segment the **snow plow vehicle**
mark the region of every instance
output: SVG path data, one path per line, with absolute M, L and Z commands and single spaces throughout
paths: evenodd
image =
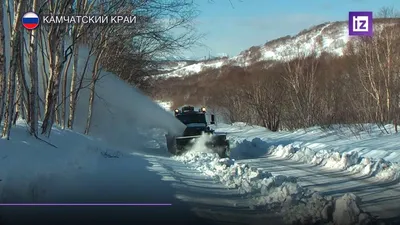
M 212 130 L 207 123 L 206 116 L 206 108 L 200 108 L 197 112 L 193 106 L 185 106 L 180 109 L 176 109 L 174 113 L 176 118 L 186 125 L 186 128 L 181 136 L 171 136 L 168 134 L 166 135 L 167 143 L 167 147 L 169 152 L 174 155 L 180 155 L 190 149 L 194 145 L 195 141 L 203 135 L 208 135 L 211 137 L 205 142 L 206 147 L 219 155 L 219 157 L 224 158 L 228 157 L 229 147 L 229 143 L 226 137 L 226 134 L 219 134 Z M 211 119 L 210 124 L 215 124 L 214 116 L 215 115 L 211 114 Z

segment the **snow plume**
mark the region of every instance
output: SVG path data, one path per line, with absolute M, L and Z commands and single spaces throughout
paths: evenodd
M 149 135 L 141 132 L 152 128 L 160 128 L 172 134 L 179 134 L 183 133 L 185 126 L 174 117 L 172 113 L 166 111 L 155 102 L 133 86 L 120 79 L 116 75 L 102 70 L 99 75 L 99 79 L 96 84 L 92 120 L 89 135 L 100 138 L 115 146 L 125 148 L 140 147 L 144 139 Z M 94 62 L 93 55 L 90 59 L 85 71 L 84 69 L 89 53 L 89 47 L 82 45 L 79 46 L 78 73 L 78 79 L 84 73 L 84 77 L 82 87 L 84 87 L 79 93 L 75 117 L 74 130 L 82 133 L 85 129 L 88 112 L 90 90 L 89 90 Z M 69 94 L 70 86 L 69 88 L 73 67 L 73 62 L 68 69 L 67 95 Z M 44 95 L 43 86 L 41 86 L 39 92 L 43 100 Z M 41 66 L 38 71 L 43 71 L 43 63 L 39 62 Z M 69 98 L 66 105 L 68 110 Z M 41 59 L 41 53 L 39 53 L 39 59 Z
M 314 223 L 331 224 L 355 224 L 362 221 L 372 220 L 370 215 L 365 213 L 358 207 L 359 203 L 359 199 L 352 194 L 348 194 L 338 199 L 324 197 L 314 192 L 299 185 L 295 177 L 280 176 L 274 176 L 270 173 L 259 169 L 253 168 L 245 164 L 235 162 L 235 160 L 226 158 L 222 159 L 205 147 L 206 136 L 201 137 L 203 138 L 198 139 L 192 149 L 183 155 L 174 158 L 200 171 L 204 174 L 215 179 L 224 184 L 229 188 L 238 189 L 243 196 L 249 198 L 249 208 L 264 208 L 270 211 L 272 210 L 282 215 L 285 221 L 289 224 L 310 224 Z
M 212 136 L 208 134 L 203 133 L 199 138 L 195 139 L 193 146 L 188 150 L 192 153 L 213 153 L 213 151 L 212 150 L 207 148 L 206 145 L 206 143 L 211 141 Z
M 368 158 L 359 156 L 359 153 L 354 151 L 341 153 L 331 150 L 323 150 L 315 151 L 306 147 L 296 147 L 292 144 L 290 144 L 285 146 L 281 145 L 269 147 L 267 153 L 278 157 L 292 159 L 300 162 L 323 166 L 328 168 L 337 169 L 344 169 L 353 172 L 359 173 L 362 175 L 366 175 L 373 176 L 379 179 L 386 180 L 395 180 L 399 179 L 400 170 L 400 166 L 395 163 L 387 162 L 383 159 L 375 160 Z

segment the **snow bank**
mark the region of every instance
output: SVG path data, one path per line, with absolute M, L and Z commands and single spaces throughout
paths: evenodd
M 318 193 L 302 187 L 298 184 L 295 177 L 279 176 L 274 176 L 270 173 L 249 166 L 245 164 L 239 163 L 232 159 L 220 159 L 217 154 L 211 152 L 211 150 L 204 147 L 209 136 L 205 135 L 198 139 L 192 149 L 183 155 L 174 157 L 177 160 L 197 169 L 206 175 L 213 178 L 226 185 L 227 188 L 234 188 L 239 190 L 242 195 L 250 197 L 249 208 L 257 208 L 261 207 L 267 210 L 273 210 L 282 215 L 288 224 L 310 224 L 310 222 L 319 222 L 328 223 L 332 222 L 339 224 L 345 219 L 353 223 L 360 221 L 358 217 L 367 219 L 371 219 L 370 215 L 364 213 L 358 206 L 360 203 L 357 197 L 351 194 L 345 195 L 342 198 L 336 199 L 322 197 Z M 342 215 L 349 211 L 349 215 Z
M 72 185 L 67 185 L 70 179 L 84 173 L 94 173 L 98 168 L 99 159 L 107 155 L 116 155 L 120 153 L 109 150 L 106 143 L 71 131 L 54 128 L 50 142 L 58 148 L 56 148 L 42 141 L 36 139 L 29 135 L 26 122 L 22 120 L 18 120 L 16 125 L 13 129 L 14 134 L 10 140 L 6 140 L 0 139 L 0 144 L 1 148 L 0 155 L 1 159 L 0 168 L 0 200 L 2 203 L 31 202 L 37 202 L 49 200 L 55 190 L 51 190 L 52 185 L 59 184 L 65 188 Z M 58 194 L 64 192 L 58 188 Z M 82 182 L 78 178 L 76 182 Z
M 0 206 L 0 224 L 14 225 L 29 224 L 51 225 L 56 224 L 136 224 L 144 221 L 150 224 L 191 224 L 198 219 L 190 210 L 190 206 L 175 198 L 176 190 L 169 183 L 162 180 L 160 175 L 149 169 L 152 165 L 149 159 L 141 154 L 128 154 L 122 149 L 110 146 L 104 141 L 68 130 L 53 128 L 53 134 L 47 141 L 52 143 L 56 148 L 29 135 L 25 121 L 19 120 L 17 124 L 13 129 L 14 134 L 10 140 L 0 139 L 0 202 L 13 204 L 20 203 L 47 204 L 45 203 L 74 204 L 106 203 L 115 204 L 165 204 L 165 206 L 155 207 L 107 207 L 93 207 L 65 206 L 61 207 L 49 206 L 26 207 L 16 206 Z M 169 204 L 175 206 L 170 208 Z
M 235 147 L 231 150 L 231 157 L 237 159 L 243 159 L 263 157 L 269 155 L 294 160 L 299 162 L 322 166 L 333 169 L 339 169 L 346 170 L 363 175 L 372 176 L 382 180 L 394 180 L 399 179 L 400 173 L 400 149 L 398 146 L 398 135 L 393 133 L 394 127 L 391 125 L 384 126 L 386 130 L 392 134 L 382 134 L 382 128 L 373 125 L 369 126 L 365 125 L 365 129 L 357 133 L 349 128 L 340 129 L 338 128 L 328 131 L 324 131 L 320 128 L 315 127 L 307 130 L 300 130 L 292 132 L 272 132 L 260 127 L 252 127 L 242 123 L 237 123 L 232 125 L 221 125 L 215 130 L 228 133 L 228 137 Z
M 364 175 L 373 176 L 379 179 L 386 180 L 396 180 L 399 178 L 400 170 L 400 164 L 388 162 L 382 159 L 375 160 L 367 157 L 360 157 L 357 151 L 340 153 L 333 150 L 324 150 L 314 151 L 310 148 L 304 147 L 297 148 L 292 144 L 284 146 L 283 145 L 275 146 L 271 146 L 268 151 L 269 154 L 276 156 L 310 164 L 323 166 L 328 168 L 337 169 L 344 169 Z
M 334 205 L 333 220 L 337 223 L 335 224 L 346 225 L 350 225 L 354 224 L 358 221 L 358 224 L 367 224 L 372 222 L 370 217 L 371 216 L 364 212 L 357 206 L 362 202 L 360 198 L 352 194 L 345 194 L 345 195 L 341 197 L 336 200 Z M 346 210 L 350 208 L 352 210 Z

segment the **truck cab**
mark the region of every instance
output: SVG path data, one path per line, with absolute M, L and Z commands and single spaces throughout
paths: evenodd
M 205 107 L 200 108 L 199 110 L 195 110 L 194 106 L 185 106 L 180 109 L 176 109 L 174 112 L 176 118 L 184 124 L 186 125 L 186 128 L 182 135 L 178 136 L 171 136 L 167 134 L 166 137 L 167 147 L 169 152 L 175 155 L 179 155 L 188 150 L 193 144 L 196 139 L 200 137 L 204 133 L 210 135 L 210 139 L 205 144 L 207 148 L 212 149 L 216 153 L 222 158 L 227 157 L 227 153 L 229 150 L 229 143 L 226 137 L 226 134 L 216 134 L 215 131 L 210 128 L 207 122 L 207 116 Z M 210 114 L 210 124 L 215 124 L 214 115 Z
M 201 135 L 203 132 L 208 133 L 213 133 L 214 131 L 208 126 L 206 112 L 206 108 L 204 107 L 200 108 L 197 112 L 192 106 L 185 106 L 187 107 L 182 107 L 182 109 L 181 110 L 177 109 L 175 111 L 175 117 L 179 120 L 184 124 L 186 125 L 186 128 L 184 132 L 183 136 L 194 136 Z M 211 120 L 210 124 L 215 124 L 214 117 L 214 115 L 211 115 Z

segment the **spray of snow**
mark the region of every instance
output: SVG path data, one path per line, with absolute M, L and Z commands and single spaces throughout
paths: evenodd
M 274 210 L 282 215 L 287 223 L 309 224 L 313 222 L 333 223 L 340 224 L 342 217 L 334 217 L 333 214 L 344 214 L 341 212 L 350 212 L 346 220 L 353 222 L 359 222 L 358 218 L 354 219 L 351 215 L 361 215 L 362 211 L 358 208 L 359 202 L 350 200 L 352 204 L 346 204 L 337 205 L 334 209 L 335 201 L 341 202 L 341 199 L 326 198 L 308 189 L 301 187 L 297 182 L 296 177 L 280 176 L 274 176 L 270 173 L 259 169 L 253 168 L 243 163 L 237 163 L 235 160 L 227 158 L 222 159 L 215 153 L 205 147 L 204 143 L 210 140 L 208 135 L 204 135 L 197 140 L 192 149 L 187 152 L 183 155 L 174 157 L 177 160 L 186 164 L 191 167 L 200 171 L 204 174 L 222 183 L 228 188 L 238 189 L 240 193 L 244 196 L 250 197 L 249 208 L 257 208 L 261 207 L 267 210 Z M 371 219 L 369 215 L 364 213 L 361 217 L 368 215 L 365 219 Z
M 200 137 L 194 140 L 194 144 L 193 145 L 189 151 L 191 153 L 197 154 L 198 153 L 213 153 L 211 149 L 205 148 L 207 142 L 211 141 L 211 135 L 203 133 Z
M 114 146 L 129 149 L 136 148 L 141 149 L 151 138 L 148 134 L 150 129 L 157 128 L 173 134 L 181 134 L 186 127 L 170 113 L 140 91 L 131 85 L 122 80 L 114 74 L 102 70 L 99 75 L 99 79 L 96 84 L 96 90 L 90 131 L 89 135 L 99 138 Z M 74 128 L 75 131 L 83 133 L 85 129 L 88 113 L 91 77 L 92 70 L 94 65 L 94 58 L 90 56 L 86 72 L 84 73 L 85 62 L 89 54 L 88 46 L 79 45 L 78 76 L 84 75 L 82 90 L 80 90 L 76 110 Z M 69 92 L 73 66 L 71 62 L 69 69 L 67 88 L 69 94 Z M 44 94 L 42 82 L 40 82 L 40 97 L 44 100 Z M 39 72 L 43 70 L 43 66 L 41 52 L 39 52 L 40 66 Z M 47 59 L 43 65 L 48 65 Z M 69 102 L 69 98 L 66 102 L 68 108 Z M 67 111 L 66 115 L 67 119 L 69 115 Z

